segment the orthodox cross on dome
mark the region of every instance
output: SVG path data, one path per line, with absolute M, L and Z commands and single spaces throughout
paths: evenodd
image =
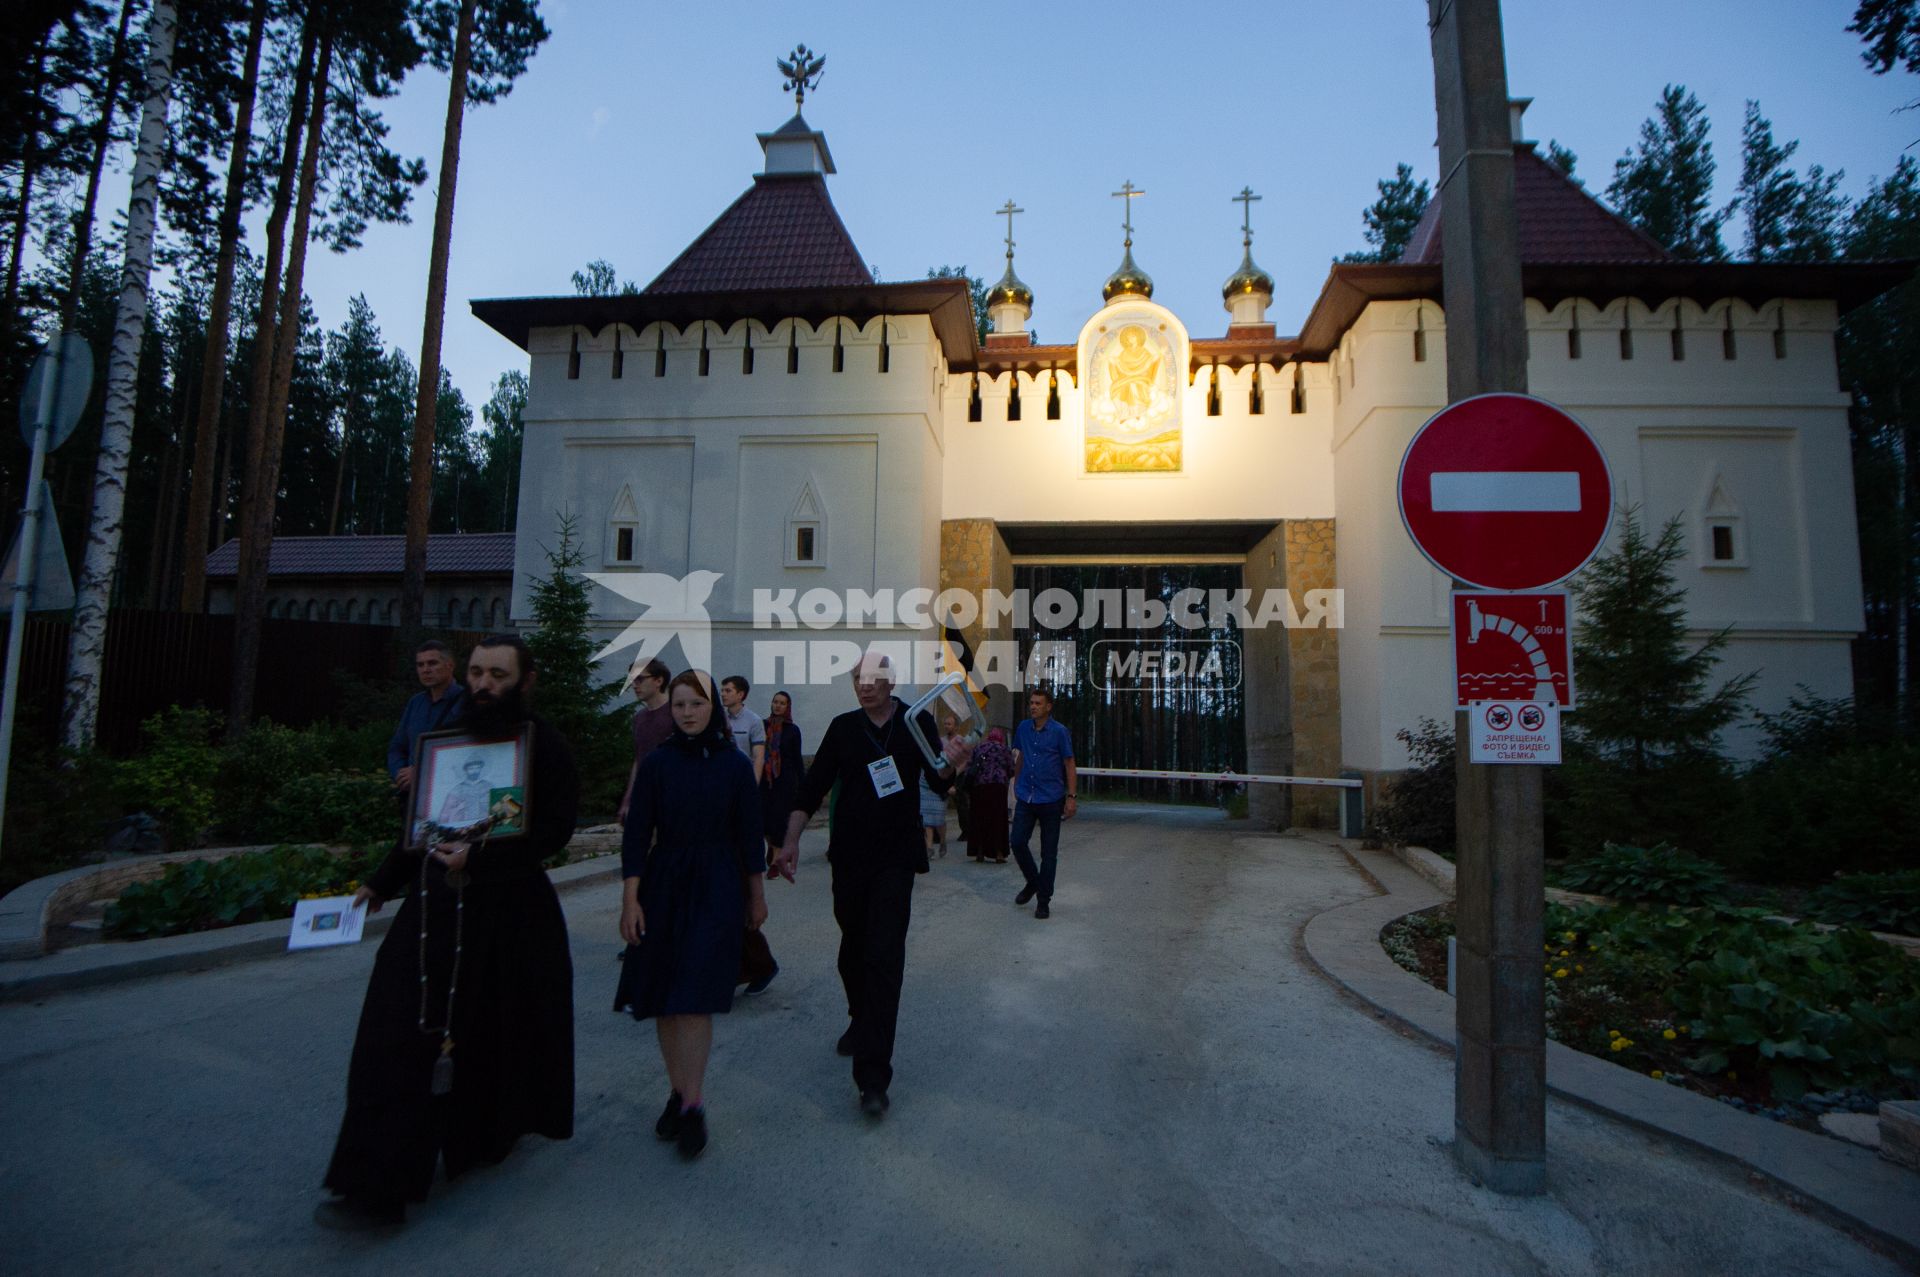
M 782 88 L 795 93 L 797 113 L 800 109 L 806 90 L 816 87 L 823 73 L 825 56 L 817 56 L 803 44 L 797 44 L 786 59 L 776 59 L 776 66 L 784 78 Z
M 1243 203 L 1243 246 L 1250 248 L 1251 240 L 1251 233 L 1250 216 L 1251 204 L 1264 198 L 1253 193 L 1250 187 L 1243 187 L 1243 191 L 1233 197 L 1233 201 Z
M 996 213 L 1003 215 L 1007 218 L 1007 231 L 1005 242 L 1007 247 L 1006 256 L 1010 267 L 1014 256 L 1013 250 L 1015 245 L 1013 235 L 1013 216 L 1026 211 L 1015 206 L 1010 198 Z
M 1131 249 L 1131 235 L 1133 228 L 1131 224 L 1131 199 L 1146 193 L 1143 188 L 1136 188 L 1130 180 L 1123 181 L 1121 190 L 1112 193 L 1112 197 L 1122 198 L 1126 201 L 1123 228 L 1125 232 L 1125 247 Z

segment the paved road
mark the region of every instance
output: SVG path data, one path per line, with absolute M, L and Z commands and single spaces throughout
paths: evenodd
M 0 1007 L 0 1255 L 7 1273 L 305 1273 L 347 1271 L 622 1273 L 668 1264 L 683 1272 L 852 1273 L 1877 1273 L 1897 1267 L 1749 1184 L 1743 1174 L 1601 1117 L 1555 1103 L 1549 1118 L 1551 1195 L 1510 1201 L 1469 1186 L 1451 1164 L 1451 1060 L 1373 1021 L 1303 966 L 1294 938 L 1305 918 L 1370 891 L 1336 851 L 1305 840 L 1254 836 L 1208 812 L 1091 806 L 1068 828 L 1054 918 L 1042 923 L 1011 904 L 1018 871 L 948 859 L 919 881 L 891 1116 L 866 1121 L 833 1043 L 844 1025 L 821 835 L 809 833 L 798 886 L 774 888 L 769 934 L 784 969 L 770 992 L 720 1022 L 709 1085 L 713 1146 L 686 1167 L 649 1130 L 666 1087 L 650 1028 L 610 1013 L 617 945 L 611 888 L 566 896 L 577 972 L 578 1134 L 567 1144 L 530 1140 L 507 1161 L 437 1193 L 398 1236 L 377 1243 L 318 1231 L 309 1221 L 340 1110 L 347 1050 L 373 949 L 328 951 Z

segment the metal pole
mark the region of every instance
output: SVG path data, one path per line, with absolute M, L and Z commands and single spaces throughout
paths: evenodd
M 1455 1154 L 1467 1173 L 1500 1193 L 1533 1194 L 1545 1189 L 1545 1065 L 1544 980 L 1540 961 L 1544 891 L 1542 777 L 1539 767 L 1471 764 L 1465 714 L 1456 713 L 1458 840 Z M 1499 0 L 1428 0 L 1438 122 L 1449 403 L 1485 392 L 1527 390 L 1527 340 L 1514 193 L 1514 159 Z
M 3 686 L 0 690 L 0 850 L 4 850 L 4 825 L 25 625 L 37 566 L 40 508 L 39 499 L 54 411 L 63 374 L 65 342 L 58 337 L 50 345 L 52 366 L 42 382 L 39 402 L 36 407 L 30 466 L 19 544 L 17 578 L 13 585 Z

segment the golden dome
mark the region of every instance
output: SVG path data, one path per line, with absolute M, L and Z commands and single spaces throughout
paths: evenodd
M 1131 254 L 1130 245 L 1123 251 L 1123 260 L 1119 267 L 1106 281 L 1102 291 L 1103 301 L 1110 302 L 1117 296 L 1128 295 L 1151 298 L 1153 290 L 1152 280 L 1134 261 Z
M 1230 303 L 1235 296 L 1263 293 L 1271 298 L 1276 290 L 1271 276 L 1255 265 L 1251 258 L 1250 246 L 1243 251 L 1243 260 L 1239 267 L 1226 281 L 1223 287 L 1223 297 Z
M 1001 279 L 986 292 L 986 304 L 989 309 L 1004 304 L 1014 304 L 1022 306 L 1031 311 L 1034 299 L 1031 289 L 1015 275 L 1010 259 L 1007 268 Z

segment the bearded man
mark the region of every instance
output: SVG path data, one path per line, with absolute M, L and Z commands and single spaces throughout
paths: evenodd
M 376 956 L 351 1057 L 345 1113 L 325 1184 L 336 1196 L 319 1204 L 315 1219 L 326 1226 L 352 1230 L 390 1229 L 404 1221 L 406 1203 L 423 1201 L 440 1160 L 450 1181 L 474 1166 L 500 1162 L 526 1132 L 564 1140 L 572 1134 L 574 1104 L 572 978 L 566 923 L 543 863 L 570 841 L 576 822 L 578 779 L 570 747 L 557 730 L 530 712 L 536 672 L 533 654 L 517 634 L 483 638 L 468 661 L 468 699 L 459 726 L 481 740 L 512 738 L 529 720 L 533 725 L 524 833 L 440 843 L 422 851 L 396 846 L 355 897 L 373 912 L 396 895 L 405 899 Z

